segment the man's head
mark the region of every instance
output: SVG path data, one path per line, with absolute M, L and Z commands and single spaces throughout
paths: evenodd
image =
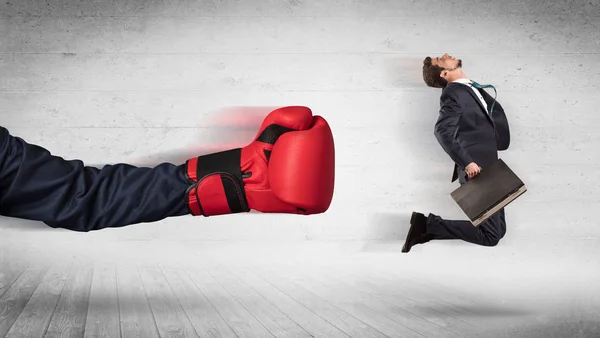
M 427 56 L 423 62 L 423 79 L 427 86 L 438 88 L 444 88 L 448 83 L 460 78 L 464 77 L 464 73 L 462 71 L 462 60 L 455 58 L 447 54 L 434 58 Z

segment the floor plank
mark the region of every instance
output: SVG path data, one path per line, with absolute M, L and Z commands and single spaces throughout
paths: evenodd
M 278 273 L 268 272 L 262 269 L 258 272 L 254 272 L 255 275 L 295 300 L 307 308 L 308 308 L 352 337 L 386 337 L 386 335 L 376 327 L 370 326 L 370 324 L 361 317 L 351 312 L 347 312 L 337 306 L 332 304 L 298 284 L 280 277 Z M 409 330 L 401 330 L 405 328 L 400 328 L 396 333 L 401 336 L 418 338 L 420 336 L 415 332 L 409 332 Z
M 0 254 L 2 258 L 0 262 L 0 296 L 1 298 L 4 294 L 12 285 L 25 271 L 28 267 L 30 265 L 19 260 L 15 260 L 9 259 L 4 257 L 6 252 L 4 249 Z
M 408 289 L 404 296 L 413 295 L 410 299 L 414 300 L 418 298 L 420 303 L 440 309 L 444 309 L 444 313 L 477 326 L 477 322 L 471 322 L 469 318 L 476 314 L 470 309 L 478 305 L 482 302 L 482 298 L 476 298 L 471 295 L 464 294 L 462 291 L 447 285 L 443 286 L 431 280 L 419 280 L 408 276 L 404 276 L 397 271 L 382 272 L 380 269 L 372 272 L 377 281 L 376 286 L 373 282 L 365 281 L 364 286 L 372 290 L 378 289 L 384 292 L 389 289 L 394 290 L 398 290 L 397 285 L 407 285 Z
M 216 280 L 204 269 L 187 269 L 186 271 L 189 275 L 195 284 L 226 320 L 229 325 L 239 337 L 267 337 L 271 338 L 275 336 L 258 320 L 246 309 Z
M 121 337 L 118 298 L 118 294 L 116 280 L 115 265 L 110 263 L 101 262 L 95 264 L 93 277 L 91 287 L 89 305 L 84 337 L 104 337 L 108 338 Z
M 411 294 L 410 291 L 405 291 L 403 283 L 398 283 L 394 286 L 394 290 L 402 290 L 401 294 L 397 294 L 401 291 L 389 292 L 385 292 L 387 289 L 381 286 L 370 288 L 363 286 L 366 284 L 372 287 L 372 283 L 378 284 L 379 280 L 373 275 L 366 273 L 362 275 L 362 278 L 350 275 L 345 271 L 340 270 L 335 273 L 331 273 L 326 270 L 321 270 L 321 272 L 309 275 L 309 278 L 318 282 L 331 289 L 346 286 L 356 294 L 364 296 L 363 304 L 370 308 L 374 307 L 378 303 L 390 309 L 390 313 L 395 321 L 399 321 L 419 332 L 429 329 L 427 334 L 431 334 L 438 331 L 433 337 L 443 334 L 450 336 L 457 334 L 476 337 L 479 332 L 476 327 L 455 318 L 448 314 L 438 310 L 433 306 L 422 299 L 416 300 L 402 296 L 406 293 Z M 422 320 L 426 321 L 426 325 L 418 325 Z M 410 289 L 410 284 L 406 284 L 407 288 Z M 431 324 L 435 324 L 439 329 Z
M 229 271 L 219 267 L 216 267 L 206 271 L 214 278 L 249 312 L 255 317 L 276 337 L 311 337 L 311 335 L 303 329 L 295 322 L 279 310 L 258 293 Z
M 356 271 L 346 270 L 342 272 L 347 279 L 343 280 L 354 283 L 357 286 L 370 290 L 374 290 L 382 292 L 382 298 L 387 298 L 387 290 L 396 292 L 404 298 L 413 302 L 417 301 L 426 306 L 440 307 L 445 309 L 444 314 L 449 316 L 456 317 L 474 314 L 470 311 L 465 309 L 473 305 L 476 300 L 467 298 L 458 291 L 437 285 L 429 280 L 418 280 L 409 276 L 403 275 L 395 271 L 384 271 L 380 269 L 370 269 L 368 275 L 374 277 L 369 279 L 361 278 L 364 276 Z M 336 280 L 340 279 L 340 275 L 335 276 L 328 274 L 327 276 Z
M 159 333 L 161 337 L 198 337 L 198 336 L 188 317 L 181 306 L 161 270 L 157 267 L 139 267 L 140 274 L 146 293 Z
M 60 337 L 61 338 L 78 338 L 84 336 L 85 325 L 89 306 L 90 288 L 92 283 L 93 267 L 82 264 L 75 264 L 72 268 L 65 285 L 45 335 L 44 338 Z
M 40 337 L 44 335 L 46 331 L 62 293 L 66 282 L 71 272 L 71 268 L 69 264 L 56 263 L 51 266 L 48 272 L 32 295 L 29 301 L 17 318 L 11 329 L 6 336 L 8 338 L 31 337 Z
M 128 265 L 124 266 L 120 264 L 116 269 L 117 283 L 119 302 L 120 323 L 121 331 L 123 337 L 156 338 L 160 337 L 157 329 L 155 320 L 149 304 L 144 286 L 143 286 L 140 274 L 136 265 Z
M 322 279 L 307 277 L 314 274 L 298 271 L 294 272 L 287 270 L 277 273 L 260 269 L 259 275 L 266 275 L 270 278 L 283 280 L 288 279 L 290 284 L 297 284 L 299 288 L 303 288 L 340 308 L 390 337 L 453 337 L 453 332 L 448 331 L 409 312 L 378 301 L 369 295 L 362 294 L 356 289 L 337 283 L 323 283 Z M 285 275 L 277 278 L 276 274 Z M 281 280 L 282 285 L 286 284 Z
M 249 271 L 238 267 L 230 270 L 240 279 L 244 281 L 246 284 L 257 292 L 268 301 L 273 304 L 283 313 L 315 337 L 350 337 L 349 335 L 329 321 L 321 316 L 313 310 L 304 306 L 291 296 L 275 288 L 270 284 Z
M 6 291 L 0 298 L 0 337 L 4 337 L 8 333 L 15 322 L 44 278 L 49 267 L 36 267 L 27 268 L 18 278 Z
M 222 338 L 229 338 L 238 337 L 229 325 L 227 321 L 204 294 L 196 285 L 187 273 L 182 269 L 168 268 L 161 268 L 165 276 L 174 293 L 189 319 L 199 336 L 203 337 Z

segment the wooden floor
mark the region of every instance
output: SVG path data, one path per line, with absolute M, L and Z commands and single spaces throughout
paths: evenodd
M 344 259 L 316 264 L 249 264 L 211 263 L 193 267 L 172 266 L 160 264 L 135 264 L 76 261 L 52 264 L 4 262 L 0 276 L 0 337 L 416 337 L 597 337 L 600 321 L 584 320 L 582 302 L 563 309 L 559 315 L 542 303 L 534 304 L 518 297 L 488 296 L 477 287 L 455 288 L 442 279 L 400 272 L 389 258 L 375 256 L 362 259 Z M 552 320 L 552 312 L 559 319 Z

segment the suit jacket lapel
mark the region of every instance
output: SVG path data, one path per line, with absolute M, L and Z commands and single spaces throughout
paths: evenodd
M 481 101 L 473 91 L 470 87 L 468 87 L 466 88 L 469 93 L 478 104 L 482 110 L 482 113 L 484 113 L 488 120 L 493 124 L 493 122 L 490 115 L 489 114 L 489 110 L 485 107 Z M 480 89 L 476 89 L 474 90 L 478 90 Z M 482 96 L 484 96 L 483 93 Z

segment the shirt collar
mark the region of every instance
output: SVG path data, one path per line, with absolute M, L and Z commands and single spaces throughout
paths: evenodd
M 461 83 L 467 85 L 471 85 L 472 81 L 470 79 L 466 78 L 459 78 L 461 79 L 457 79 L 452 82 L 454 82 Z

